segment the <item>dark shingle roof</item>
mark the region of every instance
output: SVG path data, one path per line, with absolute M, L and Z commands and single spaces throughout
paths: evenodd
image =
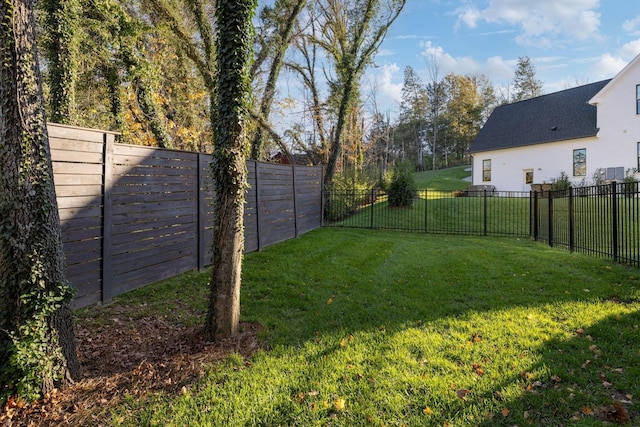
M 518 102 L 497 107 L 493 112 L 469 148 L 469 153 L 531 145 L 579 138 L 597 135 L 596 121 L 597 123 L 596 108 L 587 102 L 608 83 L 610 79 L 561 91 Z

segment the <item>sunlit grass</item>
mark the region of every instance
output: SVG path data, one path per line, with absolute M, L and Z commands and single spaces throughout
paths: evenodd
M 640 330 L 640 272 L 521 239 L 427 236 L 418 234 L 325 228 L 245 257 L 242 296 L 242 320 L 263 324 L 262 339 L 269 343 L 270 350 L 257 352 L 249 361 L 235 354 L 220 364 L 208 367 L 205 377 L 179 395 L 156 394 L 119 407 L 111 421 L 121 425 L 302 426 L 327 425 L 359 426 L 364 425 L 457 426 L 480 425 L 602 425 L 600 410 L 620 399 L 630 415 L 638 416 L 640 389 Z M 123 304 L 143 304 L 166 313 L 175 322 L 188 323 L 202 321 L 208 273 L 191 274 L 121 296 L 108 310 Z
M 464 179 L 471 176 L 471 172 L 468 169 L 472 168 L 468 164 L 467 166 L 463 166 L 419 172 L 414 174 L 414 179 L 418 189 L 427 189 L 439 191 L 443 191 L 462 190 L 466 189 L 470 182 Z

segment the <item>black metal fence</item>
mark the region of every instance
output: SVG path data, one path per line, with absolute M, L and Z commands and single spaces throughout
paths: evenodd
M 573 188 L 566 190 L 551 191 L 543 196 L 539 193 L 532 194 L 535 217 L 533 237 L 537 240 L 546 242 L 550 245 L 599 257 L 609 258 L 613 261 L 640 267 L 640 194 L 637 181 L 627 183 L 614 183 L 598 186 Z
M 444 191 L 416 190 L 411 207 L 397 208 L 389 206 L 387 194 L 380 190 L 374 189 L 365 191 L 350 190 L 346 191 L 326 191 L 324 199 L 324 226 L 388 229 L 434 233 L 482 235 L 497 235 L 530 236 L 532 232 L 531 222 L 532 200 L 528 192 L 493 192 L 489 191 L 477 192 L 472 196 L 460 191 Z
M 380 190 L 375 189 L 364 191 L 325 191 L 323 226 L 400 230 L 429 233 L 531 237 L 550 245 L 609 259 L 614 261 L 640 267 L 640 194 L 637 183 L 613 183 L 605 185 L 544 192 L 521 192 L 485 191 L 473 193 L 458 191 L 442 191 L 420 190 L 415 193 L 412 206 L 404 208 L 389 207 L 387 194 Z

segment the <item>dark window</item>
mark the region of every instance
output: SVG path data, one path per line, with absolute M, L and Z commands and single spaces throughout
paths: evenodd
M 525 184 L 533 184 L 534 178 L 534 172 L 531 170 L 527 171 L 525 171 Z
M 573 176 L 586 176 L 586 149 L 577 149 L 573 151 Z
M 491 181 L 491 159 L 487 159 L 483 160 L 483 182 L 487 182 Z
M 637 170 L 640 171 L 640 142 L 638 142 L 637 145 Z

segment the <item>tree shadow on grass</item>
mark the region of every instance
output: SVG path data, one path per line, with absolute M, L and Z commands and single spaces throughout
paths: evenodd
M 613 424 L 636 425 L 640 420 L 640 406 L 637 400 L 640 395 L 640 353 L 637 348 L 640 320 L 640 310 L 624 316 L 612 316 L 583 329 L 576 330 L 572 339 L 551 339 L 538 352 L 542 359 L 530 368 L 530 372 L 547 372 L 546 376 L 538 378 L 529 376 L 529 372 L 522 372 L 520 376 L 502 379 L 501 386 L 490 395 L 476 396 L 474 400 L 499 400 L 503 409 L 499 413 L 487 414 L 487 419 L 480 426 L 547 425 L 594 425 Z M 520 398 L 502 401 L 502 390 L 515 385 L 521 389 Z M 546 418 L 552 413 L 553 418 Z

